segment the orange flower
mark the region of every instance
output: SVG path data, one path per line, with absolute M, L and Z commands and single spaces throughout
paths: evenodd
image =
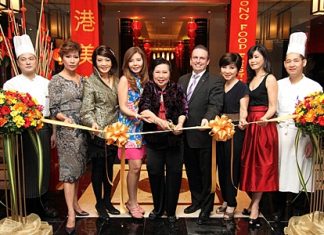
M 305 115 L 305 118 L 306 122 L 313 122 L 316 116 L 316 114 L 315 110 L 311 109 L 309 110 L 308 111 Z
M 4 91 L 0 89 L 0 100 L 1 98 L 0 107 L 0 133 L 21 133 L 25 129 L 34 128 L 38 129 L 42 128 L 42 124 L 41 120 L 42 116 L 42 106 L 38 105 L 36 101 L 27 93 L 20 93 L 16 91 Z
M 28 108 L 27 107 L 24 103 L 18 102 L 20 103 L 16 103 L 12 108 L 14 110 L 18 111 L 22 113 L 25 113 L 26 112 Z
M 299 101 L 297 105 L 296 104 L 295 113 L 293 114 L 297 114 L 296 118 L 295 119 L 295 125 L 300 129 L 309 134 L 313 133 L 317 135 L 324 135 L 324 127 L 324 94 L 321 90 L 321 92 L 315 92 L 305 97 L 303 101 Z
M 0 117 L 0 127 L 2 127 L 6 124 L 8 120 L 6 118 Z

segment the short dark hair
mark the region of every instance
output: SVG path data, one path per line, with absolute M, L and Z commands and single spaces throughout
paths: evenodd
M 61 46 L 59 52 L 60 57 L 63 58 L 63 56 L 67 54 L 72 51 L 77 51 L 80 57 L 82 50 L 82 49 L 79 43 L 76 42 L 71 40 L 72 39 L 69 39 L 65 41 Z
M 110 59 L 112 64 L 112 66 L 110 70 L 109 69 L 109 74 L 112 75 L 116 73 L 118 68 L 118 64 L 114 53 L 111 48 L 105 45 L 100 45 L 94 50 L 92 56 L 92 61 L 93 65 L 97 70 L 97 64 L 96 60 L 98 55 L 103 56 Z
M 150 72 L 150 76 L 152 79 L 153 75 L 153 72 L 156 66 L 163 64 L 164 64 L 168 65 L 170 73 L 172 72 L 172 68 L 171 63 L 167 60 L 161 57 L 159 57 L 152 61 Z
M 239 72 L 240 68 L 241 70 L 242 62 L 242 57 L 237 53 L 226 53 L 220 58 L 219 63 L 219 67 L 228 66 L 226 65 L 234 64 Z
M 206 51 L 207 53 L 208 59 L 209 57 L 209 51 L 207 47 L 201 44 L 199 44 L 195 46 L 193 50 L 197 49 L 201 49 Z

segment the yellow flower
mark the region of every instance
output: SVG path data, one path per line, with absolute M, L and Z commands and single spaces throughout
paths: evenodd
M 1 98 L 0 99 L 0 104 L 4 104 L 5 103 L 5 99 Z
M 12 98 L 10 99 L 9 99 L 12 104 L 16 104 L 17 103 L 17 99 L 16 98 Z
M 305 120 L 308 122 L 313 122 L 315 118 L 316 114 L 315 110 L 312 109 L 308 111 L 305 116 Z
M 14 110 L 15 111 L 11 111 L 10 114 L 13 118 L 14 117 L 18 115 L 20 113 L 18 111 Z
M 19 128 L 25 124 L 25 122 L 22 116 L 18 115 L 14 117 L 13 118 L 14 123 L 15 122 L 17 127 Z
M 38 101 L 34 98 L 32 98 L 32 101 L 36 104 L 34 105 L 39 105 Z
M 37 121 L 35 119 L 31 121 L 31 126 L 32 126 L 36 127 L 37 125 Z

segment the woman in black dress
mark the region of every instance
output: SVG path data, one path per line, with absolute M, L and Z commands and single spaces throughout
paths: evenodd
M 217 162 L 219 171 L 219 179 L 222 195 L 224 202 L 216 211 L 216 213 L 224 213 L 224 220 L 230 220 L 234 218 L 234 214 L 237 203 L 236 199 L 240 173 L 240 160 L 245 131 L 242 125 L 246 124 L 247 110 L 249 99 L 249 93 L 247 85 L 241 82 L 238 78 L 238 74 L 242 64 L 242 59 L 240 55 L 236 53 L 226 53 L 219 59 L 219 66 L 221 70 L 221 74 L 226 81 L 224 87 L 225 92 L 224 97 L 223 114 L 224 114 L 231 118 L 234 124 L 238 124 L 235 128 L 235 135 L 233 136 L 234 146 L 233 160 L 231 154 L 231 140 L 224 142 L 217 142 Z

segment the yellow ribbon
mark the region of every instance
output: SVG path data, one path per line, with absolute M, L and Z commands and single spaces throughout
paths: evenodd
M 120 169 L 120 193 L 121 197 L 120 204 L 120 209 L 121 213 L 125 213 L 126 212 L 124 199 L 124 190 L 125 160 L 125 146 L 128 140 L 129 136 L 128 131 L 128 127 L 120 122 L 116 122 L 111 125 L 104 127 L 105 137 L 107 145 L 116 144 L 120 149 L 121 147 Z
M 209 133 L 213 138 L 216 141 L 227 141 L 227 140 L 232 138 L 235 132 L 234 126 L 231 119 L 230 119 L 225 115 L 220 116 L 222 117 L 216 116 L 214 120 L 212 120 L 209 122 L 209 126 L 211 129 L 211 131 Z
M 119 122 L 117 122 L 105 127 L 104 130 L 105 134 L 105 138 L 107 142 L 107 145 L 115 144 L 120 148 L 124 147 L 128 140 L 129 136 L 128 131 L 128 127 L 125 125 Z
M 114 144 L 119 147 L 122 151 L 120 161 L 120 180 L 121 184 L 120 191 L 121 198 L 120 205 L 120 209 L 121 213 L 125 213 L 124 192 L 124 186 L 125 164 L 125 144 L 127 143 L 129 136 L 128 131 L 128 127 L 125 125 L 119 122 L 114 123 L 105 127 L 104 130 L 98 130 L 88 127 L 76 124 L 65 123 L 60 121 L 47 119 L 43 118 L 42 121 L 50 124 L 63 126 L 67 127 L 80 129 L 95 132 L 104 132 L 105 134 L 106 144 L 109 145 Z
M 212 139 L 212 156 L 211 179 L 211 193 L 214 193 L 216 190 L 216 168 L 217 170 L 216 161 L 216 141 L 227 141 L 227 140 L 232 138 L 235 132 L 234 127 L 233 123 L 232 125 L 232 120 L 225 115 L 220 116 L 222 117 L 216 116 L 215 119 L 210 121 L 208 126 L 212 129 L 209 133 L 213 138 Z M 233 151 L 233 149 L 230 150 Z

